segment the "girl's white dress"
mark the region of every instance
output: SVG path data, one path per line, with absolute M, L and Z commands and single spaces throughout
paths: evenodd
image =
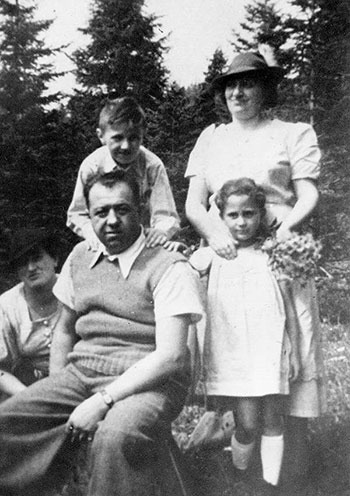
M 207 310 L 210 331 L 206 335 L 204 349 L 205 379 L 208 395 L 239 397 L 260 396 L 272 394 L 289 394 L 288 380 L 290 344 L 285 328 L 285 314 L 283 300 L 276 280 L 267 265 L 267 257 L 262 251 L 251 246 L 239 249 L 237 257 L 233 260 L 227 260 L 217 256 L 211 248 L 201 248 L 194 253 L 190 260 L 193 267 L 201 272 L 209 270 Z

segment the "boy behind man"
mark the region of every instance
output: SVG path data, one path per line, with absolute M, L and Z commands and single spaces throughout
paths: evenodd
M 146 125 L 145 120 L 145 114 L 134 98 L 130 97 L 123 97 L 107 101 L 100 113 L 97 135 L 103 146 L 91 153 L 82 163 L 80 167 L 72 200 L 68 210 L 67 225 L 77 234 L 86 239 L 92 249 L 97 249 L 99 242 L 92 228 L 83 192 L 87 177 L 98 170 L 102 172 L 109 172 L 115 170 L 133 171 L 138 179 L 141 191 L 142 211 L 142 223 L 146 228 L 146 246 L 152 247 L 158 244 L 163 244 L 170 239 L 179 230 L 179 219 L 165 167 L 161 160 L 153 153 L 142 145 Z

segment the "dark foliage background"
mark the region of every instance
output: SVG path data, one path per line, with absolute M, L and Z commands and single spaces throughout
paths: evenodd
M 0 210 L 0 292 L 13 283 L 13 276 L 6 272 L 7 235 L 15 228 L 28 225 L 43 226 L 57 231 L 62 241 L 62 259 L 78 239 L 65 227 L 66 211 L 70 201 L 78 168 L 84 157 L 99 145 L 95 132 L 99 109 L 106 98 L 129 94 L 136 97 L 147 113 L 148 125 L 145 145 L 161 157 L 167 169 L 182 222 L 181 238 L 191 245 L 199 240 L 185 219 L 184 206 L 188 182 L 183 178 L 189 154 L 199 134 L 207 125 L 222 118 L 208 90 L 211 81 L 225 70 L 227 60 L 219 48 L 212 55 L 202 83 L 185 88 L 169 82 L 163 57 L 167 49 L 167 39 L 155 37 L 159 25 L 156 16 L 144 14 L 143 0 L 90 0 L 90 24 L 82 31 L 90 36 L 86 48 L 77 50 L 73 55 L 78 86 L 68 101 L 58 94 L 48 96 L 47 88 L 57 73 L 47 60 L 55 51 L 45 46 L 45 32 L 51 24 L 50 20 L 37 21 L 35 17 L 36 0 L 0 0 Z M 273 0 L 252 0 L 246 7 L 246 16 L 238 32 L 232 32 L 232 52 L 242 49 L 257 49 L 258 43 L 268 43 L 274 47 L 279 61 L 288 71 L 280 89 L 280 102 L 276 115 L 285 120 L 311 122 L 315 127 L 323 153 L 320 187 L 322 198 L 314 223 L 324 246 L 324 269 L 333 278 L 323 278 L 320 284 L 323 317 L 335 320 L 350 319 L 345 307 L 348 295 L 349 263 L 350 115 L 349 98 L 350 70 L 350 5 L 348 0 L 289 0 L 293 10 L 281 11 Z M 337 304 L 329 305 L 329 293 L 337 294 Z

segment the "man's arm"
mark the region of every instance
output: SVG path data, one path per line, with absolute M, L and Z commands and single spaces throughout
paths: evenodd
M 174 373 L 183 370 L 187 361 L 187 338 L 190 316 L 185 314 L 161 319 L 156 328 L 156 350 L 132 366 L 105 388 L 115 403 L 129 396 L 152 388 Z M 105 403 L 100 393 L 96 393 L 75 408 L 68 421 L 68 425 L 73 425 L 75 429 L 83 433 L 94 431 L 98 422 L 104 418 L 109 408 Z
M 187 344 L 188 329 L 190 322 L 189 316 L 185 314 L 161 319 L 157 324 L 156 329 L 156 350 L 152 353 L 131 367 L 121 376 L 112 383 L 106 387 L 106 391 L 111 395 L 114 401 L 118 401 L 133 394 L 152 388 L 163 380 L 177 372 L 183 371 L 188 359 Z
M 58 372 L 67 364 L 67 354 L 72 351 L 73 347 L 77 340 L 77 336 L 75 332 L 76 312 L 64 304 L 61 313 L 55 329 L 51 347 L 50 360 L 50 374 Z

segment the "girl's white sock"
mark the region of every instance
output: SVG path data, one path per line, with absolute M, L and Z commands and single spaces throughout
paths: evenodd
M 233 464 L 237 469 L 242 470 L 246 470 L 248 467 L 253 451 L 255 445 L 255 441 L 249 444 L 242 444 L 237 441 L 234 434 L 231 439 L 232 457 Z
M 282 462 L 284 446 L 284 439 L 283 434 L 278 436 L 266 436 L 262 435 L 261 440 L 261 457 L 263 473 L 263 477 L 265 481 L 272 485 L 277 486 L 279 479 Z

